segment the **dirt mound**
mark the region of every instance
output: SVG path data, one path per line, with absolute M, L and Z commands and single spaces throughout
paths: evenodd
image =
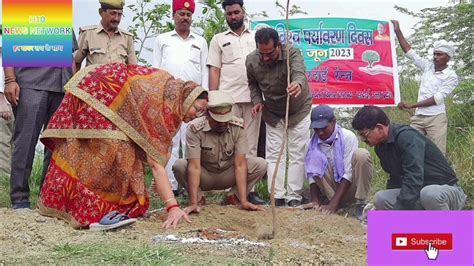
M 67 243 L 94 243 L 101 241 L 112 243 L 116 241 L 127 240 L 138 243 L 158 244 L 173 247 L 187 261 L 198 263 L 217 263 L 232 262 L 255 263 L 275 262 L 286 263 L 337 263 L 366 264 L 366 227 L 353 218 L 339 215 L 326 216 L 316 212 L 285 208 L 277 209 L 278 224 L 276 237 L 267 241 L 260 236 L 263 227 L 271 228 L 272 215 L 269 208 L 263 212 L 247 212 L 231 206 L 225 207 L 209 204 L 200 214 L 191 216 L 192 224 L 180 224 L 177 230 L 165 230 L 161 227 L 165 214 L 161 211 L 154 212 L 150 217 L 140 219 L 135 225 L 114 232 L 98 233 L 74 230 L 62 221 L 41 216 L 35 211 L 15 211 L 8 209 L 0 209 L 0 262 L 27 262 L 34 258 L 47 258 L 55 246 Z M 192 241 L 177 241 L 177 239 L 195 239 Z

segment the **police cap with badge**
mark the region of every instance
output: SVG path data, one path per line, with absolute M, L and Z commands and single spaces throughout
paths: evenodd
M 125 4 L 125 0 L 99 0 L 100 5 L 103 7 L 110 9 L 123 9 L 123 7 Z

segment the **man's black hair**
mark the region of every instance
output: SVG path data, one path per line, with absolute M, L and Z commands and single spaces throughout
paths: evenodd
M 352 121 L 352 126 L 355 130 L 360 131 L 367 129 L 373 129 L 377 124 L 381 124 L 387 126 L 390 124 L 390 120 L 383 110 L 379 107 L 371 105 L 366 105 L 357 112 Z
M 274 48 L 275 46 L 276 48 L 280 41 L 278 32 L 272 28 L 266 27 L 259 29 L 255 34 L 255 39 L 257 47 L 261 44 L 267 44 L 272 40 L 273 40 Z
M 222 7 L 225 11 L 226 6 L 230 6 L 235 4 L 239 4 L 242 9 L 243 7 L 243 0 L 224 0 L 222 3 Z

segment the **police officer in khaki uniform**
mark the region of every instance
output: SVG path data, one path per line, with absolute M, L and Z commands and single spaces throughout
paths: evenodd
M 243 120 L 232 115 L 232 107 L 234 103 L 231 95 L 222 91 L 209 91 L 208 112 L 206 116 L 194 120 L 190 122 L 186 137 L 186 146 L 185 159 L 180 159 L 172 166 L 177 182 L 187 189 L 190 199 L 190 206 L 185 209 L 186 213 L 200 212 L 200 205 L 205 205 L 205 198 L 200 191 L 221 190 L 233 187 L 222 203 L 224 205 L 241 205 L 244 210 L 264 210 L 249 202 L 247 196 L 251 188 L 263 177 L 266 172 L 267 163 L 262 157 L 246 158 L 245 154 L 248 152 L 247 136 L 243 124 Z
M 117 27 L 123 15 L 124 0 L 99 0 L 100 6 L 99 13 L 102 18 L 99 25 L 84 27 L 80 28 L 79 43 L 79 48 L 75 54 L 74 58 L 77 70 L 76 71 L 80 69 L 82 61 L 86 58 L 86 65 L 97 64 L 116 63 L 137 64 L 137 58 L 135 52 L 133 38 L 132 34 Z

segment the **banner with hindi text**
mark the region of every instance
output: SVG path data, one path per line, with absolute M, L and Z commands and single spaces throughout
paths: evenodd
M 370 104 L 381 106 L 392 106 L 398 104 L 400 97 L 393 31 L 388 21 L 348 18 L 303 18 L 289 20 L 289 43 L 301 50 L 305 63 L 307 76 L 314 104 L 346 105 L 353 106 Z M 271 27 L 278 31 L 282 43 L 286 44 L 286 20 L 266 20 L 264 21 L 251 21 L 251 28 L 257 30 L 261 27 Z

